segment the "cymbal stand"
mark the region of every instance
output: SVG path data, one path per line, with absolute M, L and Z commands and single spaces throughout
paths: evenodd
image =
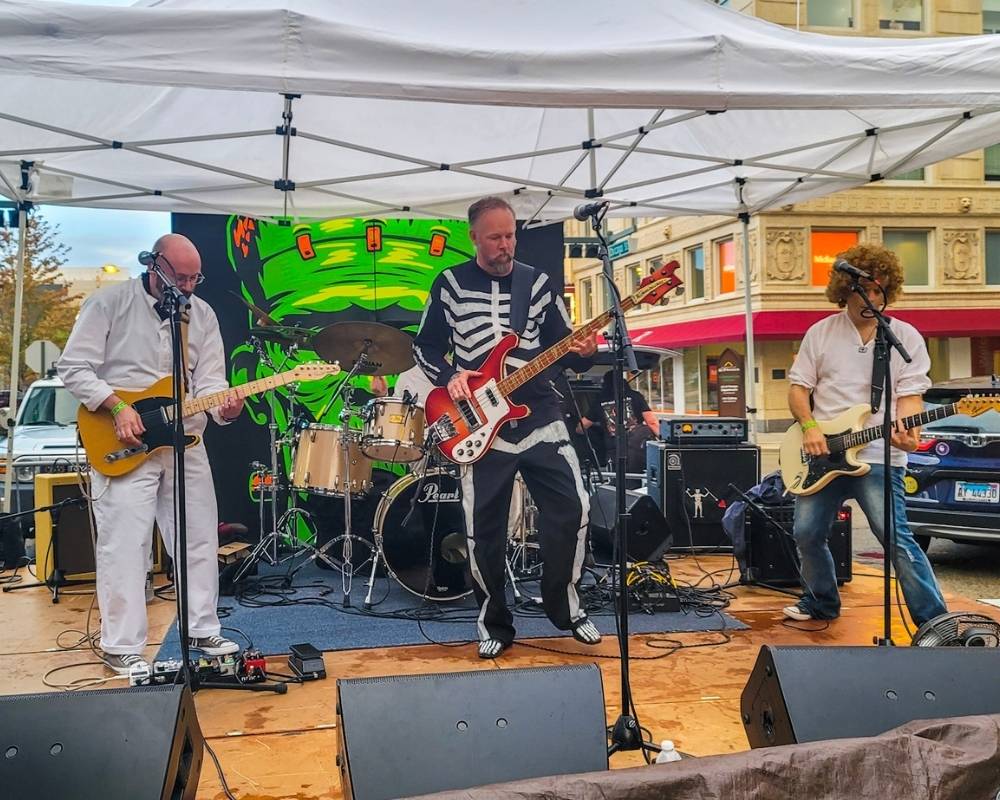
M 278 497 L 281 486 L 278 458 L 281 448 L 285 443 L 284 437 L 279 438 L 276 413 L 277 398 L 272 394 L 269 398 L 270 421 L 268 426 L 271 466 L 269 471 L 261 462 L 251 462 L 260 478 L 258 486 L 258 503 L 261 538 L 232 578 L 235 583 L 246 576 L 254 565 L 262 561 L 274 566 L 280 563 L 279 545 L 283 539 L 296 541 L 294 525 L 298 516 L 309 518 L 308 512 L 298 508 L 295 492 L 291 492 L 290 507 L 279 519 L 278 512 Z M 250 338 L 250 343 L 258 355 L 260 361 L 275 373 L 279 372 L 298 349 L 298 345 L 292 344 L 282 363 L 276 367 L 268 355 L 261 339 L 255 336 Z M 264 534 L 264 516 L 265 494 L 270 491 L 272 530 Z M 289 420 L 294 420 L 296 403 L 294 385 L 289 389 L 288 402 Z M 272 481 L 268 488 L 266 480 L 269 473 Z
M 311 555 L 294 568 L 285 578 L 285 585 L 289 586 L 297 573 L 315 559 L 320 558 L 333 569 L 342 573 L 343 604 L 345 608 L 351 606 L 350 595 L 353 579 L 351 520 L 351 492 L 349 423 L 352 415 L 351 408 L 353 389 L 350 382 L 356 375 L 360 374 L 369 363 L 367 355 L 368 344 L 366 344 L 357 360 L 322 410 L 317 419 L 321 421 L 340 396 L 344 395 L 344 402 L 339 417 L 341 424 L 340 444 L 344 452 L 345 477 L 344 506 L 345 534 L 343 541 L 342 559 L 340 565 L 331 559 L 326 551 L 342 537 L 337 537 L 318 548 L 310 543 L 302 543 L 302 549 L 311 551 Z
M 517 514 L 508 532 L 508 544 L 510 555 L 507 561 L 507 571 L 515 599 L 521 601 L 522 595 L 518 586 L 519 581 L 529 580 L 528 576 L 540 568 L 540 562 L 529 565 L 529 551 L 538 549 L 537 541 L 529 542 L 529 537 L 535 537 L 537 533 L 537 507 L 532 499 L 519 473 L 515 478 L 515 482 L 520 484 L 519 499 L 517 505 Z

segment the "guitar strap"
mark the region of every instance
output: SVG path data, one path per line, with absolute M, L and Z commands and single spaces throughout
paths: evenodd
M 182 370 L 184 385 L 184 396 L 190 393 L 188 366 L 189 361 L 188 336 L 190 316 L 190 311 L 183 311 L 181 317 L 181 321 L 180 332 L 182 349 L 181 347 Z
M 888 350 L 888 345 L 882 347 L 875 343 L 874 346 L 874 357 L 872 371 L 871 394 L 871 409 L 873 414 L 877 412 L 882 402 L 883 397 L 886 373 L 886 357 Z
M 536 276 L 536 271 L 532 266 L 514 260 L 511 287 L 510 328 L 520 336 L 524 331 L 526 327 L 531 296 L 531 289 L 534 284 Z

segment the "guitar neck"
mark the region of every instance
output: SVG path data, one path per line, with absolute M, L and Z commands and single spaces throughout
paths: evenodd
M 279 387 L 298 380 L 294 369 L 283 373 L 277 374 L 224 390 L 185 401 L 182 407 L 182 412 L 184 417 L 209 410 L 222 405 L 228 398 L 243 399 L 249 396 Z
M 499 381 L 498 386 L 501 392 L 506 396 L 525 383 L 543 372 L 569 353 L 571 347 L 575 341 L 591 336 L 603 328 L 611 319 L 613 311 L 607 310 L 544 351 L 530 362 Z M 636 306 L 637 302 L 633 295 L 621 301 L 622 311 L 626 312 Z
M 882 438 L 883 428 L 879 425 L 837 436 L 829 437 L 826 442 L 831 451 L 842 451 L 861 446 Z M 951 416 L 958 413 L 958 403 L 952 403 L 900 419 L 900 421 L 906 430 Z

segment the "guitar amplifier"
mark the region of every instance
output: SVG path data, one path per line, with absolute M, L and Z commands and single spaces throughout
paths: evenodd
M 741 580 L 746 583 L 756 583 L 775 586 L 800 586 L 800 563 L 794 540 L 782 533 L 749 507 L 745 512 L 748 557 L 745 566 L 741 563 Z M 829 545 L 834 562 L 837 584 L 841 585 L 852 580 L 852 512 L 849 506 L 844 505 L 839 509 L 831 529 Z M 775 521 L 791 534 L 793 529 L 794 502 L 762 507 Z
M 748 423 L 746 418 L 717 417 L 675 418 L 668 417 L 660 419 L 660 437 L 671 444 L 695 444 L 744 443 L 748 441 Z
M 89 503 L 83 499 L 78 472 L 39 474 L 35 476 L 35 502 L 39 508 L 79 498 L 80 503 L 71 503 L 56 511 L 35 512 L 35 548 L 36 574 L 39 581 L 48 582 L 57 566 L 67 580 L 88 581 L 95 579 L 95 560 L 90 515 Z M 151 558 L 154 572 L 162 572 L 164 547 L 155 528 Z M 89 493 L 90 483 L 88 477 L 83 477 L 83 485 Z
M 661 441 L 646 442 L 646 476 L 649 494 L 663 512 L 673 537 L 674 551 L 695 548 L 732 552 L 732 544 L 722 527 L 721 520 L 732 498 L 728 485 L 732 483 L 745 492 L 760 481 L 760 453 L 758 447 L 751 445 L 711 445 L 683 446 Z

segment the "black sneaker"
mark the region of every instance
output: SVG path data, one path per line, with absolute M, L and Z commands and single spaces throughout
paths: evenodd
M 191 649 L 199 650 L 203 655 L 212 656 L 223 656 L 238 653 L 240 649 L 238 644 L 230 640 L 224 638 L 218 635 L 203 637 L 189 637 L 189 645 Z
M 119 675 L 129 675 L 134 668 L 138 671 L 149 671 L 149 665 L 141 655 L 135 654 L 110 654 L 104 653 L 103 658 L 105 665 Z

